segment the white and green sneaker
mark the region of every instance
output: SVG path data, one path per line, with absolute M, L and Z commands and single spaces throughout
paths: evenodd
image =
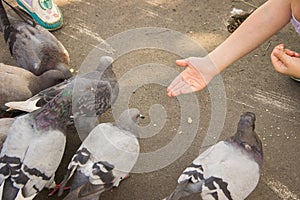
M 296 78 L 291 76 L 292 79 L 298 82 L 300 82 L 300 78 Z
M 63 23 L 63 19 L 62 14 L 60 10 L 57 5 L 54 4 L 53 0 L 16 0 L 20 8 L 26 12 L 39 24 L 45 28 L 51 31 L 59 29 L 62 25 Z

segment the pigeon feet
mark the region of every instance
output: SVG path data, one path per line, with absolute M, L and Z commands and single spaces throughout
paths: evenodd
M 61 184 L 57 184 L 53 189 L 48 195 L 48 197 L 52 197 L 60 190 L 61 186 Z M 69 190 L 72 188 L 69 186 L 66 187 L 64 187 L 64 191 Z

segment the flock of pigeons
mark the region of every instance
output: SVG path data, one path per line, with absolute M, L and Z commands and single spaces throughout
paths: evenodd
M 7 113 L 8 107 L 25 111 L 13 118 L 0 118 L 0 140 L 1 144 L 0 161 L 0 199 L 8 200 L 19 199 L 33 199 L 43 188 L 54 188 L 52 195 L 57 191 L 59 196 L 63 194 L 65 187 L 72 179 L 71 190 L 64 199 L 97 200 L 103 192 L 119 185 L 120 181 L 125 179 L 132 169 L 139 155 L 139 145 L 137 129 L 137 125 L 144 116 L 140 114 L 138 109 L 132 108 L 124 111 L 114 123 L 99 123 L 94 120 L 88 120 L 99 116 L 109 109 L 118 96 L 119 88 L 117 80 L 112 68 L 113 58 L 106 56 L 99 58 L 99 64 L 94 71 L 81 75 L 73 76 L 68 69 L 69 55 L 63 45 L 49 32 L 30 20 L 10 22 L 1 0 L 0 7 L 1 29 L 6 43 L 12 56 L 19 67 L 0 64 L 1 88 L 1 97 L 0 108 L 2 117 Z M 196 158 L 191 165 L 186 168 L 178 179 L 178 185 L 172 194 L 165 199 L 176 200 L 182 197 L 194 195 L 199 199 L 245 199 L 255 188 L 259 180 L 263 157 L 261 142 L 254 130 L 255 126 L 255 117 L 253 113 L 248 112 L 241 115 L 235 135 L 212 146 Z M 81 130 L 86 133 L 84 140 L 70 162 L 64 178 L 61 184 L 55 184 L 54 175 L 60 164 L 65 150 L 67 125 L 77 120 L 81 121 Z

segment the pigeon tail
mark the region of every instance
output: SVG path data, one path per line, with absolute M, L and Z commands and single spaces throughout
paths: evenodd
M 163 199 L 164 200 L 178 200 L 182 198 L 183 197 L 189 196 L 193 194 L 199 193 L 201 192 L 201 188 L 203 184 L 203 182 L 202 181 L 195 183 L 193 183 L 189 180 L 187 180 L 183 182 L 178 184 L 175 190 L 171 194 L 170 196 Z
M 9 108 L 5 111 L 19 110 L 27 112 L 32 112 L 40 108 L 41 107 L 37 107 L 36 104 L 40 99 L 40 98 L 35 96 L 35 98 L 31 98 L 26 100 L 27 101 L 14 101 L 5 103 L 5 107 L 6 106 Z
M 7 13 L 3 5 L 3 4 L 2 0 L 0 2 L 0 15 L 1 23 L 0 23 L 2 28 L 5 30 L 6 27 L 10 26 L 10 22 L 8 18 Z
M 102 184 L 98 185 L 91 184 L 90 182 L 86 182 L 86 183 L 77 188 L 69 193 L 64 199 L 65 200 L 75 200 L 73 199 L 82 200 L 95 200 L 99 199 L 100 194 L 107 190 L 108 188 L 103 186 Z
M 58 196 L 62 196 L 64 189 L 67 183 L 73 175 L 77 168 L 77 165 L 74 166 L 70 169 L 68 170 L 63 180 L 60 184 L 60 188 L 58 194 Z
M 19 189 L 15 187 L 14 187 L 13 183 L 10 178 L 9 178 L 5 180 L 3 190 L 3 194 L 1 199 L 10 200 L 15 200 L 19 192 Z

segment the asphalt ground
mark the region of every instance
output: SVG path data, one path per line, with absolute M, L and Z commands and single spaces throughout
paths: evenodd
M 274 46 L 283 42 L 288 48 L 299 51 L 299 37 L 290 24 L 255 50 L 226 69 L 208 88 L 191 95 L 183 95 L 179 98 L 171 98 L 167 96 L 166 87 L 182 69 L 175 65 L 175 60 L 184 56 L 194 55 L 197 51 L 201 55 L 212 50 L 226 38 L 229 34 L 226 28 L 226 22 L 233 7 L 248 10 L 253 8 L 242 2 L 227 0 L 206 0 L 202 1 L 192 0 L 121 0 L 56 0 L 63 13 L 65 26 L 53 33 L 65 46 L 69 52 L 71 60 L 70 68 L 75 71 L 89 69 L 89 56 L 91 51 L 97 49 L 102 54 L 115 55 L 114 71 L 121 82 L 122 94 L 120 98 L 127 101 L 128 107 L 138 107 L 146 117 L 143 124 L 153 131 L 140 140 L 142 154 L 134 173 L 118 187 L 103 194 L 100 199 L 144 200 L 161 199 L 170 194 L 176 186 L 177 179 L 186 166 L 198 155 L 201 148 L 210 142 L 212 144 L 233 134 L 241 113 L 247 111 L 256 113 L 256 130 L 263 142 L 264 162 L 261 179 L 256 189 L 247 199 L 256 200 L 300 199 L 300 148 L 299 144 L 300 116 L 299 98 L 300 94 L 300 84 L 287 77 L 275 72 L 271 64 L 269 56 Z M 69 160 L 80 144 L 80 139 L 76 133 L 76 129 L 71 126 L 68 132 L 68 141 L 64 159 L 56 175 L 56 182 L 62 181 Z M 6 48 L 0 48 L 0 62 L 16 65 Z M 175 141 L 175 145 L 171 150 L 147 160 L 146 154 L 152 154 Z M 114 120 L 112 113 L 114 108 L 100 117 L 100 123 Z M 144 41 L 143 34 L 148 34 L 146 27 L 156 27 L 149 43 Z M 111 51 L 107 42 L 117 44 L 121 50 L 130 49 L 127 51 Z M 193 50 L 189 39 L 194 40 L 203 51 Z M 45 200 L 49 191 L 45 190 L 35 198 L 39 200 Z M 261 0 L 247 2 L 257 6 L 265 2 Z M 0 39 L 0 45 L 4 47 L 4 42 Z M 140 44 L 144 48 L 140 48 L 134 44 Z M 159 44 L 167 48 L 161 50 Z M 51 199 L 63 199 L 55 196 Z M 183 138 L 176 139 L 178 135 Z

